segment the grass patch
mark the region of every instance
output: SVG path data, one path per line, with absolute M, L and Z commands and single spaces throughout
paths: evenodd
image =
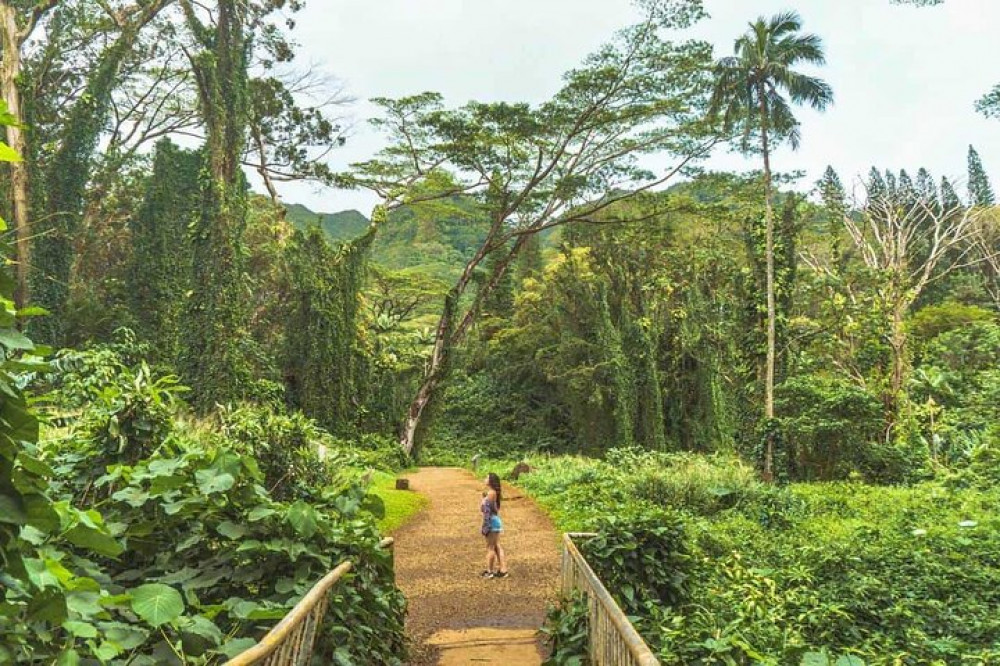
M 382 472 L 375 472 L 369 492 L 382 500 L 385 508 L 385 516 L 377 521 L 378 528 L 384 534 L 389 534 L 401 527 L 427 505 L 428 501 L 426 497 L 411 490 L 395 490 L 395 484 L 396 476 Z

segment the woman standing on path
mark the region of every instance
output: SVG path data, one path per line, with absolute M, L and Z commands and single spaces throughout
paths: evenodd
M 481 505 L 481 510 L 483 517 L 482 533 L 486 539 L 487 547 L 487 568 L 480 574 L 484 578 L 504 578 L 508 576 L 504 550 L 500 544 L 500 536 L 503 531 L 502 523 L 499 513 L 502 500 L 502 493 L 500 479 L 495 473 L 489 473 L 486 482 L 486 492 Z

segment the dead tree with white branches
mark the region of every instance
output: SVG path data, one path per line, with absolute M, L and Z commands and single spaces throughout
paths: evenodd
M 984 211 L 977 217 L 977 221 L 972 231 L 972 240 L 975 254 L 981 261 L 984 276 L 983 283 L 985 289 L 991 297 L 995 308 L 1000 312 L 1000 209 L 992 208 Z
M 886 438 L 891 438 L 894 433 L 900 398 L 906 380 L 908 339 L 905 323 L 910 308 L 928 286 L 957 270 L 984 261 L 984 257 L 974 252 L 976 235 L 983 210 L 941 200 L 933 193 L 922 193 L 911 190 L 889 190 L 865 188 L 865 197 L 853 211 L 843 216 L 844 224 L 863 263 L 882 280 L 878 295 L 888 319 L 887 342 L 891 350 L 892 365 L 888 388 L 884 398 L 886 409 Z

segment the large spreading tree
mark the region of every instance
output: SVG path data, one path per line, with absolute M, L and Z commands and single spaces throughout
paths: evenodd
M 558 225 L 596 222 L 609 207 L 672 181 L 717 142 L 704 120 L 710 84 L 710 47 L 702 41 L 665 41 L 661 31 L 686 27 L 702 16 L 700 3 L 694 0 L 645 2 L 646 20 L 625 30 L 565 76 L 562 88 L 542 105 L 473 102 L 456 109 L 445 109 L 438 96 L 429 94 L 397 101 L 382 100 L 387 112 L 381 123 L 395 141 L 378 159 L 359 166 L 349 181 L 405 202 L 426 196 L 429 190 L 444 194 L 465 193 L 476 198 L 489 223 L 485 236 L 448 293 L 436 327 L 433 347 L 419 386 L 406 413 L 399 443 L 408 454 L 414 449 L 426 410 L 447 373 L 450 352 L 477 320 L 484 304 L 533 235 Z M 654 173 L 641 165 L 638 158 L 652 154 L 668 157 L 670 165 Z M 422 174 L 421 187 L 415 194 L 397 184 Z M 488 267 L 473 298 L 466 297 L 475 275 Z

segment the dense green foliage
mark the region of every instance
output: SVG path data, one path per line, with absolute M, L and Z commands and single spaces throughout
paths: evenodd
M 190 287 L 192 273 L 191 246 L 188 231 L 197 213 L 198 195 L 198 176 L 202 161 L 200 154 L 178 148 L 168 140 L 162 140 L 157 146 L 152 170 L 141 207 L 131 222 L 132 253 L 128 284 L 136 330 L 147 340 L 153 343 L 152 349 L 159 360 L 174 364 L 181 356 L 181 320 L 186 293 Z
M 321 644 L 329 659 L 363 659 L 375 663 L 400 663 L 403 601 L 393 586 L 388 554 L 378 550 L 374 517 L 383 511 L 367 494 L 365 481 L 344 462 L 358 462 L 347 449 L 341 456 L 337 442 L 307 419 L 246 407 L 223 414 L 221 426 L 181 420 L 181 389 L 172 378 L 158 376 L 143 363 L 134 366 L 130 358 L 147 352 L 125 340 L 116 347 L 62 355 L 49 400 L 59 414 L 80 410 L 73 427 L 49 432 L 39 448 L 39 462 L 32 468 L 47 473 L 53 505 L 52 519 L 40 512 L 21 530 L 19 542 L 27 580 L 8 589 L 5 607 L 14 624 L 3 626 L 3 642 L 23 658 L 30 652 L 34 661 L 61 653 L 63 659 L 96 657 L 105 663 L 208 663 L 246 648 L 322 576 L 346 558 L 359 563 L 354 578 L 337 591 L 340 602 L 331 609 Z M 29 636 L 37 636 L 28 647 L 18 647 Z M 326 458 L 319 458 L 320 447 L 328 445 Z
M 317 226 L 295 234 L 289 248 L 290 275 L 293 283 L 291 311 L 288 326 L 285 376 L 291 387 L 291 399 L 297 406 L 331 430 L 342 432 L 356 424 L 356 410 L 361 404 L 366 376 L 366 358 L 360 349 L 359 330 L 360 292 L 364 282 L 367 252 L 378 226 L 374 223 L 366 235 L 338 249 L 332 247 Z
M 585 545 L 586 555 L 627 613 L 638 617 L 638 627 L 666 664 L 825 664 L 853 658 L 853 664 L 980 664 L 994 661 L 1000 629 L 995 613 L 1000 587 L 996 486 L 974 473 L 906 488 L 873 487 L 856 483 L 796 484 L 780 489 L 761 484 L 748 469 L 733 459 L 644 453 L 634 449 L 609 451 L 607 462 L 575 458 L 529 459 L 534 470 L 518 483 L 548 507 L 563 530 L 599 530 L 601 536 Z M 985 490 L 959 489 L 985 480 Z

